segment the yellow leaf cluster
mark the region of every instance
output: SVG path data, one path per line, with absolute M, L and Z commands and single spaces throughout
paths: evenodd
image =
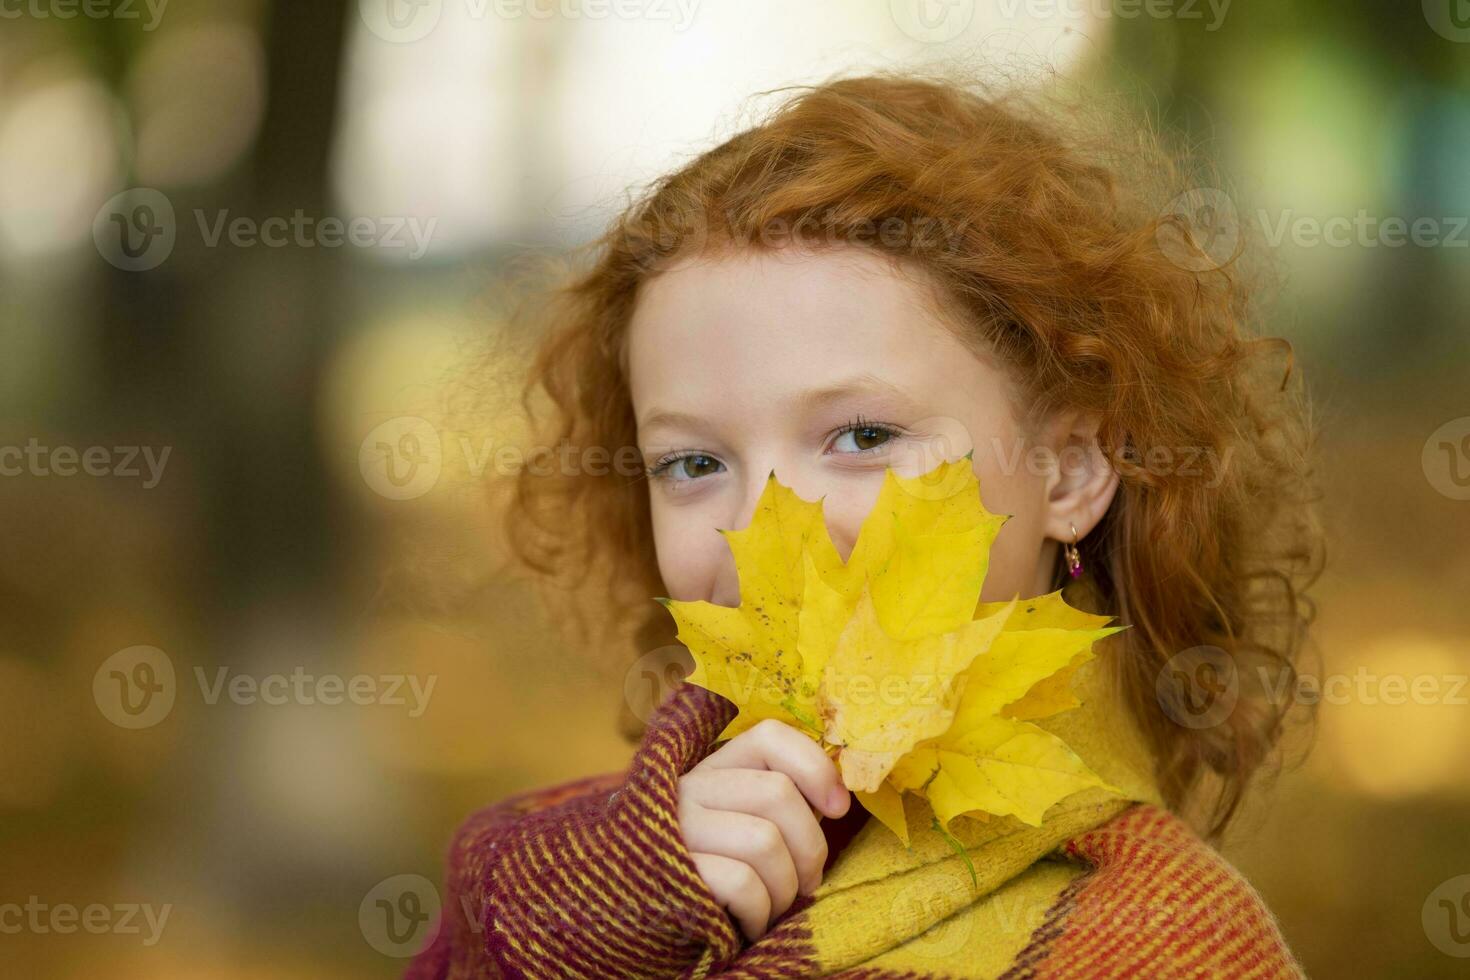
M 1030 599 L 983 603 L 980 596 L 996 534 L 1009 516 L 986 512 L 969 456 L 913 478 L 900 477 L 892 468 L 846 562 L 837 554 L 823 519 L 821 501 L 804 501 L 771 474 L 747 528 L 721 531 L 738 565 L 739 607 L 664 599 L 697 666 L 687 680 L 732 700 L 740 711 L 719 737 L 732 738 L 766 718 L 781 719 L 815 740 L 834 758 L 845 783 L 866 809 L 908 844 L 902 793 L 923 794 L 945 832 L 956 816 L 1010 815 L 1037 826 L 1052 803 L 1093 785 L 1111 790 L 1070 747 L 1032 721 L 1078 706 L 1069 681 L 1097 641 L 1122 629 L 1064 603 L 1060 591 Z

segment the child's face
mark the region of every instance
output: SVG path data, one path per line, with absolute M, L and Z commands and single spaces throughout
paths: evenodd
M 1075 417 L 1056 420 L 1033 440 L 1024 440 L 1005 375 L 970 352 L 939 320 L 923 285 L 895 271 L 886 257 L 858 246 L 822 250 L 743 250 L 678 263 L 642 287 L 630 327 L 627 367 L 644 464 L 657 469 L 648 482 L 658 564 L 668 597 L 737 606 L 740 598 L 734 561 L 719 530 L 746 527 L 771 471 L 805 500 L 824 496 L 824 516 L 839 554 L 846 559 L 883 483 L 885 465 L 911 477 L 972 450 L 984 505 L 992 513 L 1010 514 L 993 547 L 981 599 L 993 601 L 1048 592 L 1060 539 L 1071 541 L 1070 520 L 1084 536 L 1105 510 L 1117 481 L 1110 469 L 1086 471 L 1064 455 L 1061 467 L 1028 464 L 1027 454 L 1039 441 L 1054 453 L 1091 443 Z

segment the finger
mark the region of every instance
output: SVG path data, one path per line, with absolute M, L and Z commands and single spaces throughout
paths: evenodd
M 681 819 L 681 830 L 688 850 L 720 855 L 740 861 L 754 869 L 761 879 L 769 896 L 771 911 L 777 915 L 789 907 L 797 893 L 799 880 L 795 865 L 778 827 L 769 820 L 741 812 L 706 809 L 686 820 Z
M 775 719 L 766 719 L 731 740 L 700 763 L 705 768 L 769 769 L 787 774 L 807 799 L 827 816 L 837 818 L 846 812 L 851 800 L 850 793 L 842 783 L 835 764 L 813 740 L 793 727 Z
M 683 778 L 680 798 L 708 809 L 739 812 L 764 818 L 777 826 L 796 867 L 801 894 L 811 894 L 820 883 L 828 852 L 828 845 L 818 819 L 818 812 L 807 801 L 785 773 L 766 770 L 745 769 L 741 770 L 692 771 Z
M 771 905 L 768 892 L 756 871 L 742 862 L 722 855 L 699 852 L 690 852 L 696 870 L 719 902 L 738 923 L 743 933 L 753 942 L 765 932 L 769 922 Z

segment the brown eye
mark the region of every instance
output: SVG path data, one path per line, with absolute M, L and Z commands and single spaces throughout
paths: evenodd
M 859 449 L 873 448 L 883 443 L 890 437 L 890 433 L 872 426 L 865 426 L 854 431 L 855 443 Z
M 700 477 L 716 471 L 719 462 L 710 457 L 700 454 L 693 454 L 676 461 L 684 476 L 691 479 Z
M 714 457 L 700 453 L 687 453 L 683 455 L 666 458 L 648 469 L 647 474 L 650 479 L 657 479 L 672 483 L 688 483 L 710 474 L 719 472 L 724 466 Z
M 864 423 L 858 423 L 850 426 L 840 432 L 834 444 L 834 451 L 849 453 L 860 453 L 877 449 L 889 441 L 896 435 L 895 431 L 883 425 Z M 844 446 L 844 441 L 850 437 L 852 441 L 851 447 Z

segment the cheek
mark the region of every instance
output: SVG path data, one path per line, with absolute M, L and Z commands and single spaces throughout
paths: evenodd
M 1040 551 L 1039 518 L 1018 513 L 1008 520 L 999 533 L 991 550 L 990 562 L 982 588 L 982 601 L 1007 601 L 1018 593 L 1027 598 L 1035 580 Z
M 1007 601 L 1018 592 L 1028 595 L 1034 581 L 1041 551 L 1045 484 L 1044 479 L 1027 471 L 1024 465 L 1014 470 L 993 465 L 976 472 L 981 484 L 982 501 L 989 512 L 1011 515 L 1003 525 L 991 549 L 990 562 L 982 592 L 983 601 Z
M 653 535 L 658 565 L 667 597 L 678 600 L 689 601 L 709 598 L 722 558 L 728 555 L 728 546 L 709 521 L 695 519 L 690 511 L 654 506 L 652 514 Z
M 987 457 L 976 460 L 975 467 L 982 503 L 989 512 L 1015 515 L 1016 522 L 1038 510 L 1045 487 L 1044 477 L 1031 471 L 1024 461 L 999 460 Z

